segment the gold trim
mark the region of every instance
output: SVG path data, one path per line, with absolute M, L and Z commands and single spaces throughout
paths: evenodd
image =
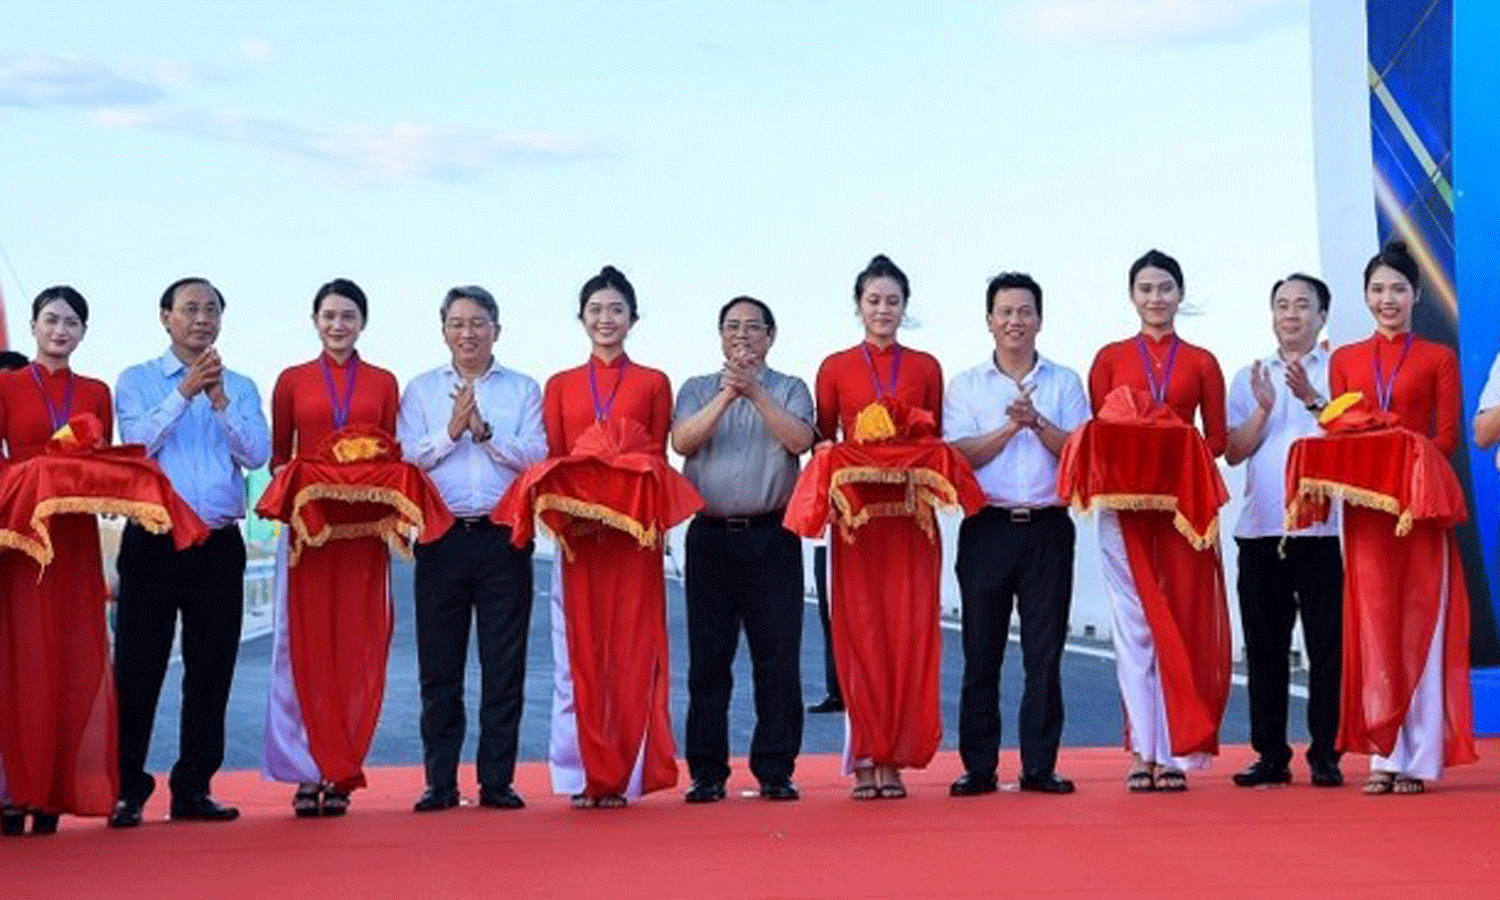
M 101 497 L 77 496 L 61 496 L 42 500 L 35 506 L 29 524 L 37 537 L 32 538 L 9 529 L 0 529 L 0 547 L 18 550 L 29 556 L 43 569 L 56 558 L 46 521 L 54 515 L 69 514 L 116 515 L 128 517 L 153 534 L 161 534 L 170 531 L 172 524 L 168 511 L 161 504 Z
M 831 475 L 828 489 L 831 501 L 837 512 L 839 529 L 846 542 L 853 543 L 855 531 L 874 517 L 911 517 L 930 540 L 937 542 L 937 532 L 934 510 L 957 508 L 959 504 L 956 487 L 939 472 L 926 468 L 897 469 L 865 466 L 840 468 Z M 848 499 L 837 489 L 847 484 L 860 483 L 903 485 L 907 488 L 904 500 L 865 504 L 857 513 L 853 511 Z
M 1300 512 L 1303 498 L 1317 498 L 1328 501 L 1339 500 L 1355 505 L 1384 512 L 1396 518 L 1395 535 L 1406 536 L 1412 529 L 1414 517 L 1410 509 L 1403 510 L 1398 499 L 1392 496 L 1326 479 L 1303 477 L 1298 484 L 1296 493 L 1286 512 L 1285 523 L 1288 530 L 1292 530 Z
M 391 488 L 315 483 L 302 488 L 295 496 L 290 517 L 295 539 L 291 542 L 288 565 L 295 565 L 299 560 L 303 546 L 319 547 L 330 541 L 372 536 L 378 536 L 403 560 L 411 560 L 409 545 L 424 529 L 424 519 L 420 508 L 401 492 Z M 393 508 L 397 514 L 372 522 L 335 525 L 326 525 L 314 533 L 309 531 L 300 513 L 308 504 L 321 499 L 330 499 L 349 503 L 366 502 L 384 504 Z
M 1154 494 L 1097 494 L 1086 504 L 1076 492 L 1069 503 L 1078 512 L 1088 514 L 1101 507 L 1116 510 L 1147 511 L 1164 511 L 1173 513 L 1173 523 L 1176 530 L 1196 551 L 1204 551 L 1217 545 L 1219 536 L 1219 518 L 1217 511 L 1205 529 L 1200 534 L 1180 510 L 1178 498 L 1172 495 Z
M 563 550 L 567 562 L 575 561 L 572 548 L 561 534 L 553 531 L 540 514 L 547 511 L 556 511 L 578 518 L 594 521 L 630 535 L 645 549 L 656 546 L 661 535 L 654 526 L 648 526 L 607 506 L 557 494 L 540 494 L 533 503 L 533 512 L 542 527 Z

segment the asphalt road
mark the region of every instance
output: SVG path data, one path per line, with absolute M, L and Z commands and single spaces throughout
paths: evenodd
M 412 569 L 397 563 L 392 574 L 398 621 L 390 655 L 385 705 L 369 760 L 374 765 L 408 765 L 421 763 L 418 690 L 412 610 Z M 1071 644 L 1063 665 L 1063 688 L 1067 711 L 1064 746 L 1120 746 L 1123 717 L 1113 664 L 1106 644 Z M 260 763 L 271 648 L 269 634 L 243 643 L 230 703 L 226 769 L 256 769 Z M 547 590 L 550 560 L 535 562 L 537 593 L 534 603 L 520 753 L 527 761 L 546 758 L 552 667 Z M 672 714 L 680 749 L 682 723 L 686 707 L 686 644 L 681 583 L 668 577 L 668 605 L 671 652 Z M 152 771 L 165 772 L 176 757 L 180 664 L 173 661 L 163 692 L 150 759 Z M 957 711 L 963 659 L 957 630 L 945 626 L 942 677 L 942 715 L 945 727 L 944 749 L 957 749 Z M 740 756 L 746 751 L 753 723 L 748 654 L 743 648 L 736 658 L 736 690 L 731 710 L 730 752 Z M 824 696 L 821 630 L 814 604 L 805 606 L 802 675 L 805 703 L 815 702 Z M 1020 652 L 1013 641 L 1005 662 L 1001 697 L 1005 747 L 1013 750 L 1015 713 L 1021 691 Z M 843 723 L 841 715 L 808 715 L 803 746 L 804 752 L 839 752 L 843 743 Z M 1220 736 L 1225 743 L 1248 743 L 1247 701 L 1243 686 L 1234 686 Z M 471 656 L 467 688 L 471 726 L 464 756 L 472 760 L 478 680 L 477 661 Z M 1290 715 L 1293 743 L 1306 742 L 1304 702 L 1294 698 Z M 1013 753 L 1002 753 L 1002 773 L 1012 773 L 1017 764 Z M 1066 751 L 1058 768 L 1066 773 Z

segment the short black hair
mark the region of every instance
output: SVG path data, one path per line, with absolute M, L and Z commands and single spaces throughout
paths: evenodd
M 1179 291 L 1186 291 L 1181 266 L 1174 258 L 1163 252 L 1153 248 L 1134 261 L 1129 270 L 1128 281 L 1128 288 L 1133 291 L 1134 280 L 1141 270 L 1147 267 L 1154 267 L 1167 272 L 1174 279 Z
M 222 292 L 206 278 L 195 276 L 190 276 L 179 279 L 168 285 L 161 295 L 159 306 L 161 310 L 171 311 L 173 307 L 177 290 L 185 286 L 193 284 L 200 284 L 207 285 L 215 294 L 222 309 L 227 307 L 227 302 Z
M 1363 282 L 1366 289 L 1375 270 L 1382 265 L 1393 269 L 1401 274 L 1409 281 L 1414 293 L 1421 289 L 1420 267 L 1410 253 L 1404 240 L 1392 240 L 1383 246 L 1380 251 L 1371 258 L 1364 269 Z
M 631 322 L 637 321 L 639 317 L 636 296 L 633 287 L 623 273 L 612 265 L 605 265 L 600 271 L 585 282 L 580 291 L 578 305 L 578 315 L 581 320 L 588 299 L 595 293 L 607 289 L 613 289 L 621 293 L 628 305 Z
M 23 354 L 13 350 L 4 350 L 0 352 L 0 371 L 14 370 L 24 368 L 30 363 L 30 360 Z
M 37 295 L 32 304 L 31 315 L 31 322 L 35 322 L 42 308 L 57 300 L 63 300 L 78 317 L 83 324 L 87 325 L 89 314 L 89 308 L 86 300 L 79 291 L 69 285 L 55 285 L 44 289 Z
M 758 308 L 762 315 L 768 333 L 774 333 L 776 328 L 774 316 L 769 306 L 759 299 L 746 295 L 740 295 L 730 300 L 721 307 L 718 314 L 718 326 L 722 327 L 728 312 L 735 306 L 741 303 L 749 303 Z
M 1300 281 L 1310 286 L 1313 290 L 1319 301 L 1320 312 L 1326 315 L 1330 309 L 1331 301 L 1331 293 L 1329 287 L 1323 280 L 1302 272 L 1294 272 L 1275 282 L 1269 295 L 1274 306 L 1276 294 L 1285 283 L 1291 281 Z
M 1038 317 L 1042 316 L 1043 300 L 1043 292 L 1041 287 L 1028 273 L 1014 272 L 1002 272 L 991 279 L 988 284 L 986 294 L 986 315 L 993 313 L 993 305 L 995 297 L 999 291 L 1007 289 L 1024 289 L 1030 291 L 1035 301 L 1035 307 Z
M 330 295 L 336 295 L 344 297 L 353 302 L 359 310 L 362 321 L 368 321 L 368 306 L 366 296 L 361 288 L 351 280 L 342 278 L 337 278 L 322 285 L 315 294 L 312 307 L 313 315 L 316 316 L 320 310 L 323 299 Z
M 906 274 L 888 257 L 883 254 L 879 254 L 872 258 L 863 270 L 857 275 L 853 293 L 856 304 L 860 301 L 866 283 L 870 280 L 883 277 L 893 279 L 901 290 L 903 303 L 910 298 L 910 286 Z

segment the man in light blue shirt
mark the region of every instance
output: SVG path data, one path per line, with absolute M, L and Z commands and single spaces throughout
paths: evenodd
M 119 698 L 121 796 L 109 823 L 113 828 L 139 825 L 142 807 L 156 785 L 145 767 L 158 700 L 180 613 L 183 674 L 179 757 L 170 774 L 172 819 L 230 821 L 238 816 L 238 809 L 217 804 L 210 796 L 210 781 L 224 759 L 226 708 L 237 656 L 242 619 L 245 546 L 237 521 L 246 514 L 244 470 L 262 467 L 269 458 L 271 436 L 253 382 L 225 368 L 214 346 L 224 310 L 224 296 L 204 278 L 184 278 L 167 287 L 160 300 L 160 319 L 172 342 L 164 355 L 132 367 L 120 376 L 114 398 L 121 441 L 145 445 L 180 494 L 212 531 L 205 543 L 177 552 L 169 535 L 154 535 L 134 524 L 127 525 L 120 542 L 114 675 Z

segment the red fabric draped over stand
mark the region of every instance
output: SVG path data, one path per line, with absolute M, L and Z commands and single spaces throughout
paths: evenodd
M 95 513 L 124 515 L 157 534 L 169 530 L 180 549 L 207 538 L 206 527 L 172 490 L 166 478 L 139 445 L 103 448 L 99 422 L 91 416 L 78 416 L 40 454 L 8 467 L 0 479 L 0 711 L 0 749 L 11 804 L 51 813 L 108 816 L 118 795 L 117 720 L 104 607 L 107 600 Z
M 1096 418 L 1075 431 L 1064 448 L 1059 467 L 1059 493 L 1081 512 L 1103 507 L 1117 510 L 1132 578 L 1152 632 L 1174 755 L 1218 752 L 1218 732 L 1228 695 L 1231 666 L 1230 628 L 1224 582 L 1217 542 L 1219 509 L 1229 498 L 1208 446 L 1196 430 L 1182 422 L 1170 409 L 1151 403 L 1149 396 L 1123 385 L 1110 393 Z
M 805 537 L 818 537 L 831 520 L 837 533 L 830 540 L 833 593 L 831 614 L 835 659 L 849 716 L 851 758 L 880 766 L 924 768 L 942 741 L 938 680 L 941 656 L 939 617 L 941 546 L 933 509 L 960 508 L 967 516 L 982 508 L 986 499 L 967 462 L 951 447 L 933 436 L 932 417 L 923 411 L 885 400 L 890 427 L 875 430 L 888 436 L 865 442 L 845 442 L 819 449 L 801 475 L 787 509 L 784 526 Z M 859 416 L 865 422 L 871 407 Z
M 433 483 L 419 469 L 402 461 L 398 444 L 375 426 L 353 425 L 329 435 L 314 454 L 293 458 L 268 486 L 256 508 L 261 516 L 286 523 L 291 530 L 287 575 L 289 640 L 293 677 L 312 756 L 323 777 L 343 793 L 366 785 L 362 766 L 380 717 L 393 616 L 390 599 L 387 544 L 404 555 L 409 541 L 427 542 L 443 535 L 453 522 Z
M 668 705 L 668 654 L 661 542 L 666 531 L 703 506 L 691 484 L 668 465 L 641 425 L 630 418 L 590 426 L 580 435 L 570 456 L 548 459 L 517 479 L 492 513 L 493 521 L 511 527 L 514 545 L 523 546 L 533 538 L 535 518 L 540 518 L 567 560 L 562 577 L 570 670 L 573 678 L 579 746 L 586 777 L 585 794 L 594 797 L 625 794 L 644 737 L 643 793 L 674 786 L 677 772 Z
M 1326 518 L 1331 501 L 1342 499 L 1345 573 L 1342 687 L 1338 749 L 1350 752 L 1391 755 L 1422 672 L 1439 621 L 1443 595 L 1448 595 L 1442 642 L 1445 766 L 1475 762 L 1469 675 L 1469 601 L 1452 526 L 1467 517 L 1463 493 L 1450 465 L 1432 442 L 1407 429 L 1388 425 L 1389 418 L 1357 408 L 1330 425 L 1330 434 L 1294 442 L 1287 463 L 1288 526 L 1301 527 Z

